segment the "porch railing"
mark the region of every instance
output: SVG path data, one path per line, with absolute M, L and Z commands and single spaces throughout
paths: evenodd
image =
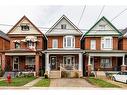
M 72 65 L 64 64 L 60 64 L 60 69 L 61 71 L 66 70 L 78 70 L 78 64 L 70 64 Z

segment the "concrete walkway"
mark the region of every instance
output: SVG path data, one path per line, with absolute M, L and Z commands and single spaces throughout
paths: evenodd
M 96 87 L 94 86 L 89 83 L 84 79 L 79 78 L 71 79 L 63 78 L 65 79 L 61 78 L 63 79 L 51 79 L 50 86 L 51 87 Z
M 42 79 L 42 77 L 40 77 L 24 85 L 23 87 L 31 87 L 32 86 Z

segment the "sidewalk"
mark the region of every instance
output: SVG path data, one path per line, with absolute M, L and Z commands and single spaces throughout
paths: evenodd
M 42 79 L 42 77 L 40 77 L 24 85 L 23 87 L 31 87 L 32 86 Z

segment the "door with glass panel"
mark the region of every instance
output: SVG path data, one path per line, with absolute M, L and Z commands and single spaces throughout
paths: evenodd
M 50 58 L 51 70 L 57 70 L 56 57 L 57 56 L 51 56 Z
M 14 71 L 18 71 L 19 69 L 19 57 L 13 57 L 13 69 Z

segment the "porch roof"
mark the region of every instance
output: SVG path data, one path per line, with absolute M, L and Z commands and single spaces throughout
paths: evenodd
M 108 57 L 109 56 L 113 56 L 120 57 L 125 56 L 125 55 L 127 52 L 126 51 L 118 50 L 107 50 L 109 51 L 105 50 L 106 51 L 102 50 L 104 51 L 100 50 L 95 50 L 97 51 L 93 50 L 94 51 L 90 50 L 86 50 L 85 52 L 86 56 L 88 54 L 90 56 L 103 56 L 101 57 L 105 56 Z
M 67 53 L 71 53 L 69 54 L 78 53 L 83 53 L 83 50 L 79 49 L 48 49 L 44 51 L 41 52 L 46 53 L 64 53 L 62 54 Z
M 13 56 L 17 55 L 21 56 L 30 55 L 36 55 L 36 53 L 31 53 L 33 52 L 29 53 L 31 52 L 27 53 L 22 52 L 18 53 L 14 52 L 16 53 L 11 52 L 9 53 L 5 53 L 5 55 Z

